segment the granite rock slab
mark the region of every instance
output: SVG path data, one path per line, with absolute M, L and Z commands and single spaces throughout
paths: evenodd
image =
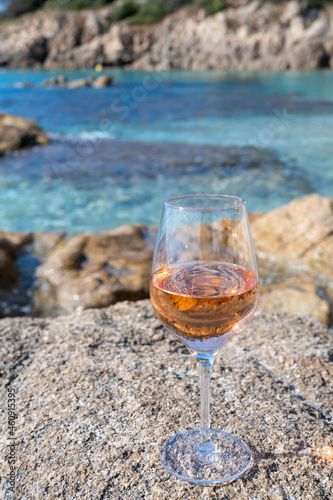
M 195 486 L 177 479 L 165 471 L 159 460 L 159 449 L 166 438 L 177 432 L 199 427 L 199 390 L 197 368 L 194 360 L 185 347 L 163 328 L 147 300 L 134 303 L 123 302 L 101 310 L 89 310 L 53 319 L 6 318 L 0 321 L 0 330 L 2 335 L 0 362 L 2 401 L 6 401 L 8 387 L 15 390 L 17 414 L 15 435 L 17 467 L 16 476 L 17 487 L 16 496 L 8 491 L 8 464 L 6 460 L 7 424 L 6 404 L 1 405 L 1 426 L 3 430 L 1 444 L 1 499 L 141 499 L 154 500 L 187 499 L 261 500 L 268 499 L 331 499 L 333 494 L 333 449 L 329 442 L 332 436 L 333 376 L 333 331 L 316 320 L 280 313 L 259 311 L 246 329 L 225 346 L 214 367 L 212 378 L 212 427 L 226 430 L 246 440 L 254 454 L 254 464 L 248 472 L 233 483 L 211 487 Z
M 255 220 L 252 225 L 252 231 L 258 254 L 274 255 L 281 259 L 311 267 L 318 272 L 332 273 L 333 231 L 333 199 L 316 194 L 294 199 L 290 202 L 275 209 Z

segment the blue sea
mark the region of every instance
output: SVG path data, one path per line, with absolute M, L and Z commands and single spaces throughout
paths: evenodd
M 0 229 L 8 231 L 29 231 L 64 230 L 74 233 L 103 230 L 126 223 L 158 224 L 164 199 L 175 195 L 198 192 L 238 194 L 246 199 L 249 211 L 268 211 L 297 197 L 316 192 L 333 197 L 333 75 L 331 71 L 304 72 L 244 72 L 220 71 L 190 72 L 180 71 L 153 73 L 113 69 L 104 72 L 114 77 L 114 85 L 104 89 L 84 88 L 74 90 L 41 86 L 42 82 L 53 76 L 65 74 L 69 80 L 96 75 L 95 71 L 60 71 L 0 69 L 0 112 L 6 112 L 32 119 L 47 131 L 52 141 L 50 146 L 33 148 L 0 157 Z

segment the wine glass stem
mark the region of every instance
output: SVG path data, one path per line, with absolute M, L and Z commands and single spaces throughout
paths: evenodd
M 209 359 L 199 359 L 200 379 L 201 412 L 200 433 L 200 439 L 198 444 L 197 449 L 202 452 L 210 452 L 214 450 L 214 446 L 211 440 L 210 431 L 210 375 L 213 365 L 213 361 Z

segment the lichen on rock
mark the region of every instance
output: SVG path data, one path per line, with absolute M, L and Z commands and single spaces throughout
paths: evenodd
M 331 498 L 333 494 L 332 467 L 333 451 L 330 445 L 333 366 L 333 332 L 317 321 L 273 312 L 257 313 L 249 326 L 225 346 L 213 369 L 212 378 L 212 427 L 235 434 L 246 441 L 253 453 L 253 467 L 235 482 L 209 488 L 189 484 L 173 478 L 160 464 L 159 449 L 165 440 L 178 432 L 199 427 L 199 383 L 195 361 L 186 348 L 161 326 L 147 300 L 134 303 L 123 302 L 102 310 L 91 310 L 51 320 L 35 319 L 5 319 L 0 321 L 1 341 L 0 347 L 1 399 L 6 402 L 8 388 L 14 389 L 17 406 L 17 456 L 20 462 L 15 474 L 20 498 L 87 498 L 181 500 L 221 499 L 221 495 L 232 500 L 262 498 L 304 498 L 304 492 L 309 492 L 309 498 Z M 7 479 L 10 467 L 5 459 L 0 461 L 2 482 L 1 491 L 4 498 L 10 498 Z M 7 429 L 7 413 L 4 405 L 0 413 L 2 429 Z M 3 439 L 1 452 L 5 458 L 6 439 Z

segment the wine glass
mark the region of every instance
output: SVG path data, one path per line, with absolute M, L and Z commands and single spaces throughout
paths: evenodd
M 150 282 L 150 296 L 153 308 L 161 322 L 180 340 L 186 345 L 199 364 L 200 370 L 201 414 L 200 430 L 190 430 L 172 437 L 165 442 L 160 451 L 161 462 L 168 471 L 181 479 L 196 483 L 209 484 L 233 480 L 250 468 L 252 460 L 251 451 L 244 441 L 224 431 L 210 429 L 209 387 L 211 370 L 216 356 L 223 346 L 249 323 L 257 307 L 259 296 L 259 281 L 255 253 L 245 203 L 241 197 L 226 195 L 197 195 L 175 196 L 165 202 L 157 238 Z

